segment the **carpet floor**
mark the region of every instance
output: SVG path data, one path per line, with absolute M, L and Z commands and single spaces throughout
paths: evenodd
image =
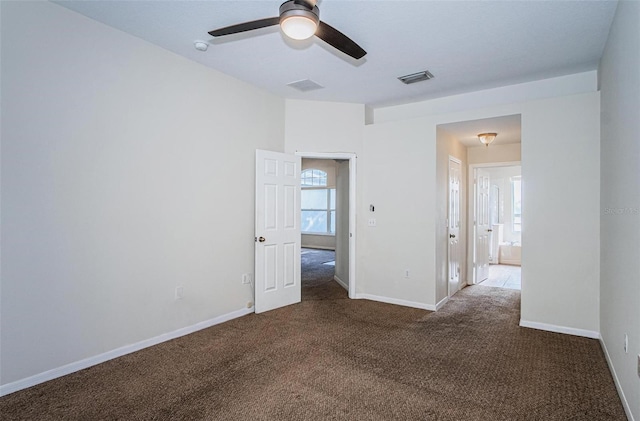
M 461 290 L 437 313 L 365 300 L 349 300 L 344 289 L 334 282 L 327 284 L 333 298 L 305 300 L 301 303 L 262 314 L 251 314 L 0 398 L 0 419 L 6 420 L 514 420 L 626 420 L 599 342 L 594 340 L 518 327 L 520 291 L 472 286 Z
M 347 298 L 344 290 L 335 288 L 337 284 L 334 279 L 335 270 L 335 266 L 324 264 L 335 260 L 335 251 L 303 248 L 301 256 L 301 297 L 303 301 L 310 300 L 325 300 Z

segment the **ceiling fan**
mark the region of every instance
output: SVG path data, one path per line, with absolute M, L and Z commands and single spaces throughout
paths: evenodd
M 362 58 L 367 53 L 359 45 L 342 33 L 319 19 L 319 9 L 316 4 L 318 0 L 288 0 L 279 7 L 279 16 L 251 21 L 225 27 L 210 31 L 209 34 L 214 37 L 218 37 L 276 25 L 280 25 L 281 29 L 288 37 L 298 40 L 307 39 L 314 35 L 335 48 L 356 59 Z

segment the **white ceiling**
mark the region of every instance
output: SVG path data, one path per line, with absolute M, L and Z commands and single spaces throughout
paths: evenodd
M 274 27 L 214 39 L 206 33 L 212 29 L 252 20 L 277 16 L 281 0 L 237 1 L 109 1 L 103 0 L 63 1 L 58 4 L 210 67 L 286 98 L 361 103 L 374 107 L 400 104 L 596 69 L 603 50 L 617 4 L 616 0 L 442 1 L 370 1 L 320 0 L 320 19 L 351 37 L 369 53 L 357 62 L 316 38 L 304 41 L 293 41 L 286 38 Z M 427 69 L 435 75 L 435 79 L 411 85 L 403 85 L 396 77 Z M 285 84 L 309 78 L 326 88 L 301 93 Z M 195 51 L 193 44 L 198 39 L 212 44 L 206 52 Z
M 519 143 L 521 143 L 521 115 L 514 115 L 492 118 L 452 123 L 439 125 L 438 128 L 443 130 L 454 137 L 466 147 L 485 147 L 479 140 L 477 135 L 481 133 L 493 132 L 498 134 L 490 146 Z

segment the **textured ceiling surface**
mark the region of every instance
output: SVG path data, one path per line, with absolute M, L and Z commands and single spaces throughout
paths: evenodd
M 367 51 L 367 56 L 357 61 L 335 50 L 317 38 L 301 41 L 286 39 L 277 26 L 214 39 L 206 32 L 221 27 L 251 20 L 277 16 L 280 0 L 242 1 L 120 1 L 87 0 L 83 1 L 54 1 L 58 4 L 285 98 L 361 103 L 374 107 L 400 104 L 596 69 L 606 41 L 617 3 L 613 0 L 487 1 L 361 1 L 323 0 L 318 3 L 321 19 L 349 36 Z M 429 69 L 435 79 L 410 85 L 403 85 L 396 77 Z M 325 88 L 301 93 L 286 84 L 308 78 Z M 196 51 L 193 44 L 197 39 L 211 44 L 206 52 Z

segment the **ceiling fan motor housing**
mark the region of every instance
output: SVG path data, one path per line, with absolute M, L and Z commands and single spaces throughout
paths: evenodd
M 290 0 L 285 2 L 281 5 L 279 9 L 280 17 L 280 21 L 281 25 L 285 19 L 296 16 L 303 17 L 307 18 L 313 21 L 317 26 L 319 23 L 319 11 L 318 7 L 314 5 L 312 8 L 309 8 L 306 3 L 299 1 L 294 0 Z

